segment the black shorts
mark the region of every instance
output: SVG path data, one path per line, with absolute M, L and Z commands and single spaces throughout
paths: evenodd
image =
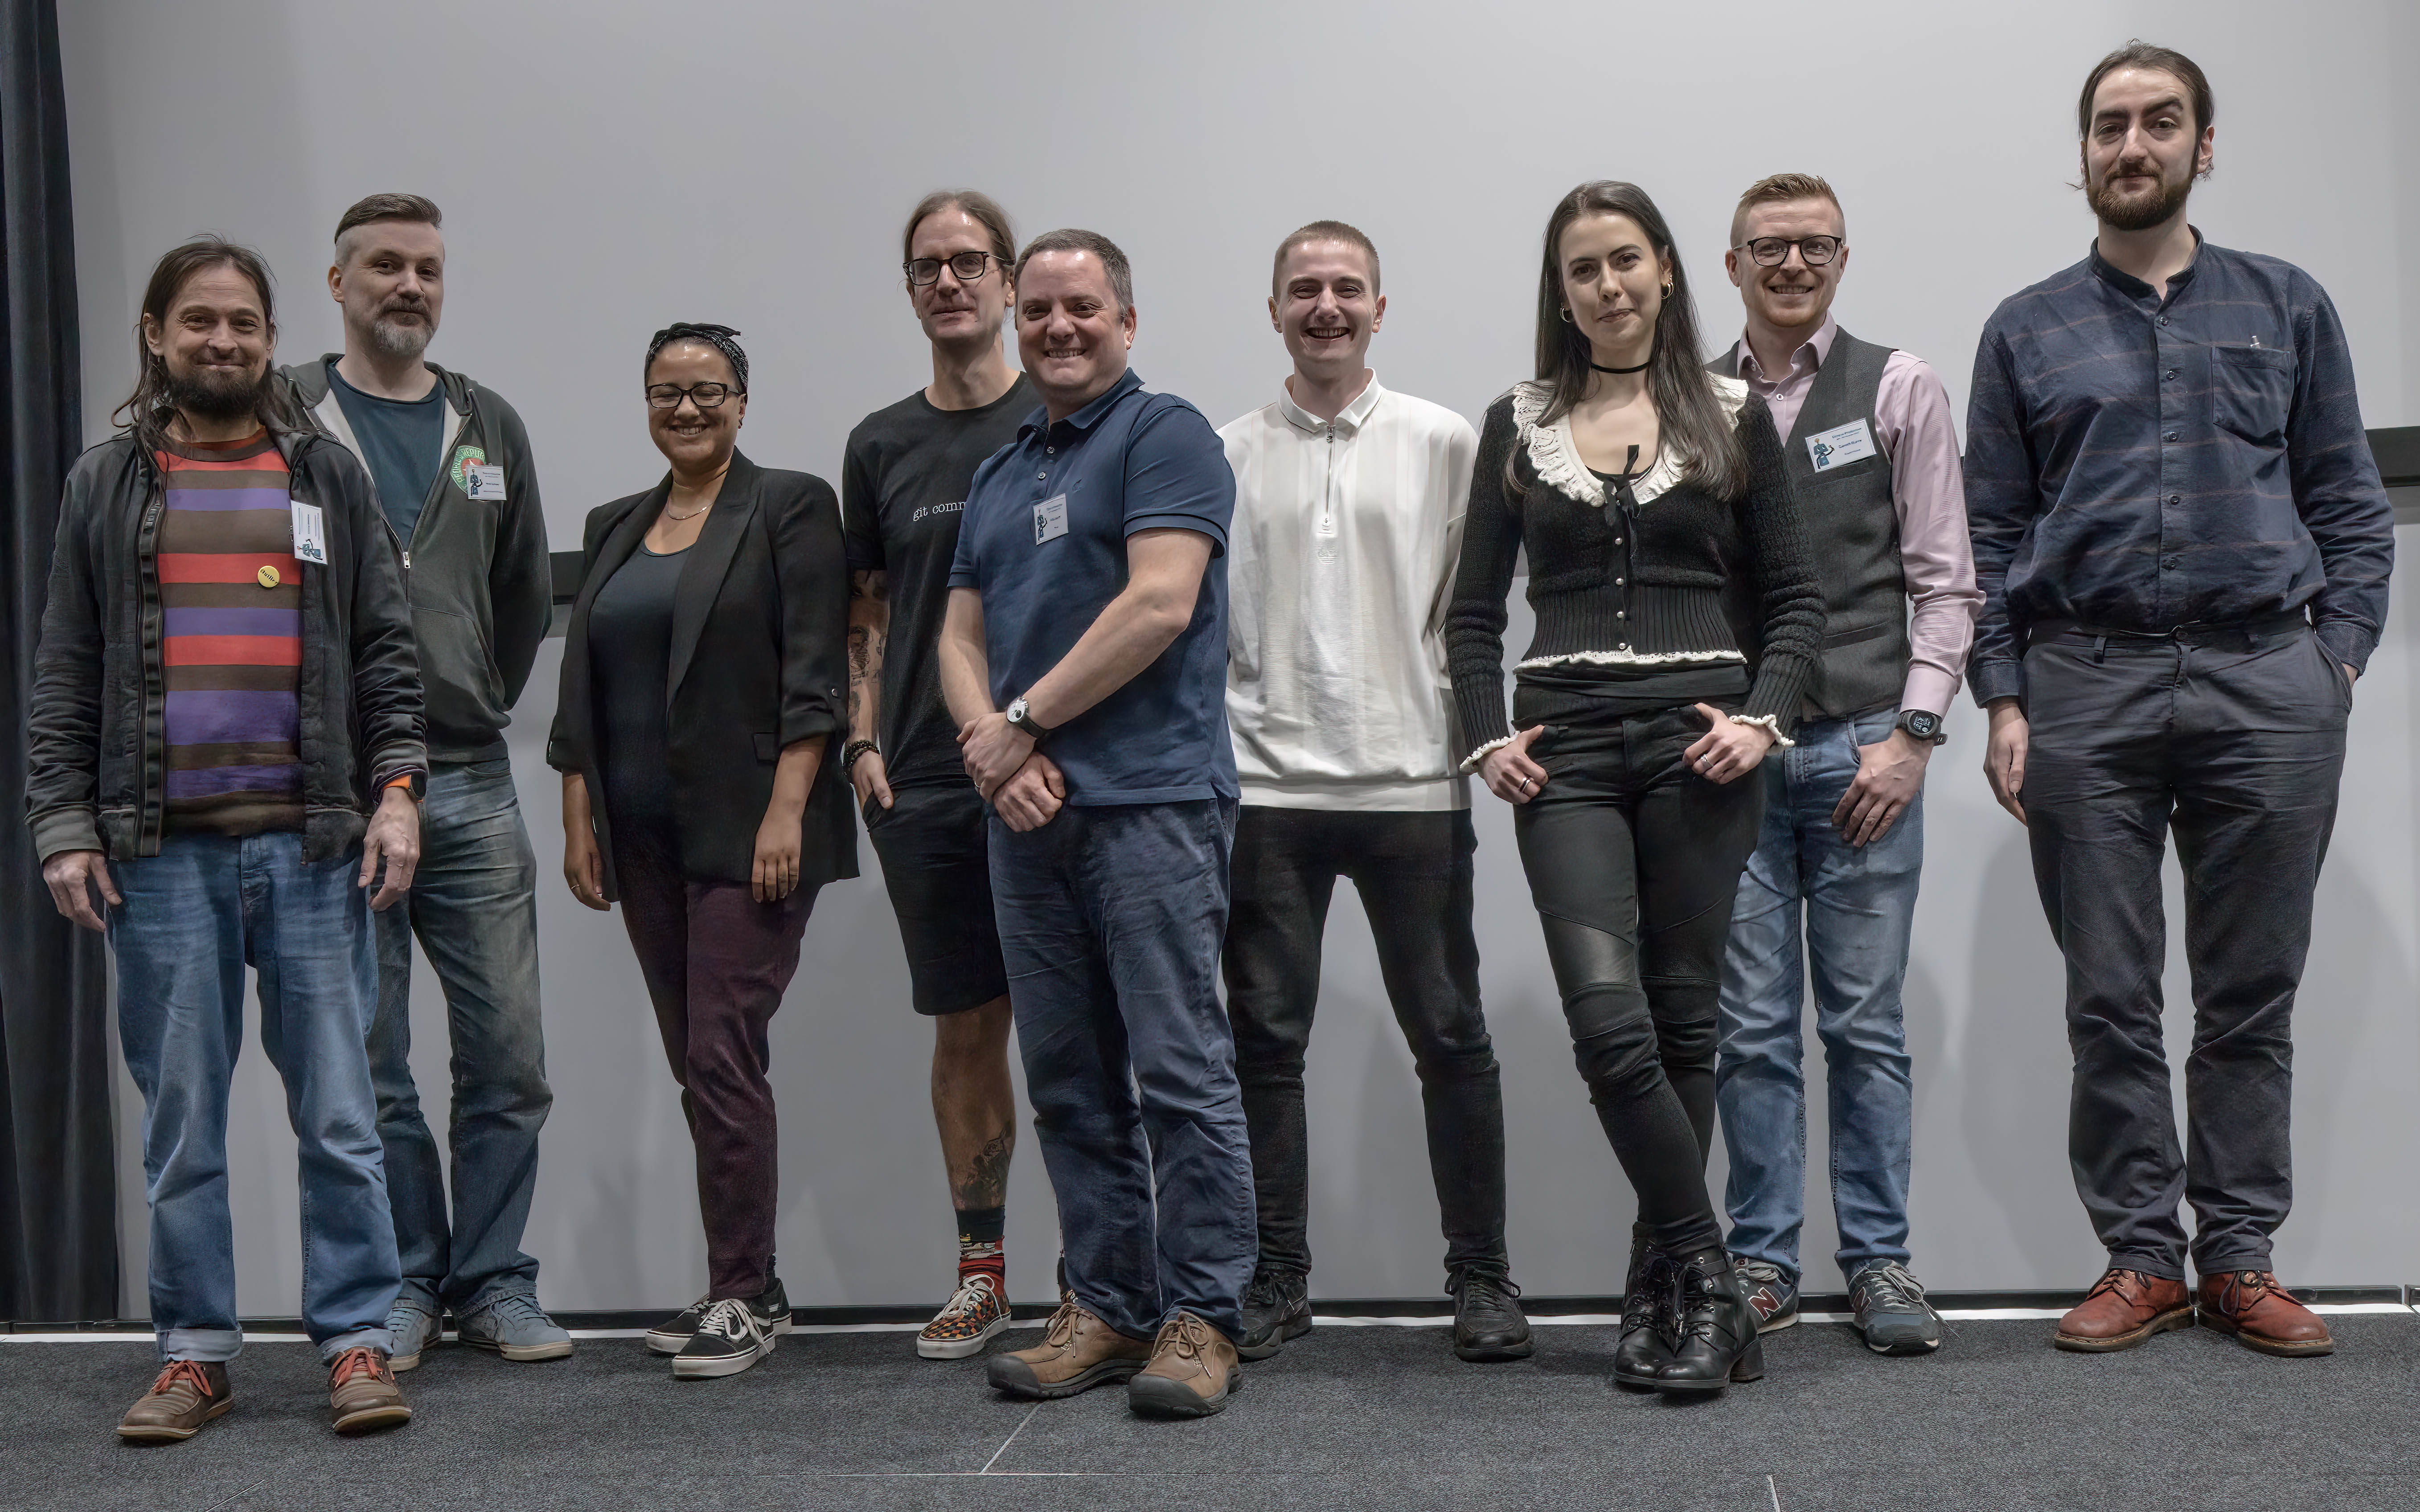
M 869 799 L 861 810 L 898 922 L 911 977 L 913 1007 L 920 1015 L 941 1016 L 970 1010 L 1006 995 L 1008 988 L 988 872 L 986 832 L 988 810 L 969 781 L 894 788 L 892 809 Z

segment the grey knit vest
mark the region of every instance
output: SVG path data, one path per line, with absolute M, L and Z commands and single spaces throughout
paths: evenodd
M 1875 436 L 1870 456 L 1819 470 L 1808 440 L 1862 419 L 1871 433 L 1879 384 L 1892 348 L 1867 344 L 1838 329 L 1827 358 L 1818 371 L 1783 447 L 1802 524 L 1827 605 L 1826 631 L 1801 717 L 1811 719 L 1838 718 L 1898 705 L 1912 654 L 1891 463 Z M 1719 376 L 1738 378 L 1741 347 L 1738 343 L 1707 366 Z

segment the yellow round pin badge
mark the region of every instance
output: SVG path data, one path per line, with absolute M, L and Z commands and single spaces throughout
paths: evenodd
M 265 589 L 272 589 L 278 586 L 281 580 L 281 575 L 274 565 L 265 564 L 258 569 L 256 576 L 258 583 Z

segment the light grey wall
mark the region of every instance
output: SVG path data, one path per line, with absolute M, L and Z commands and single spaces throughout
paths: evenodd
M 90 429 L 97 438 L 133 373 L 127 332 L 151 260 L 186 233 L 216 228 L 261 247 L 283 275 L 285 355 L 318 353 L 340 339 L 318 282 L 335 213 L 373 189 L 426 192 L 447 210 L 452 287 L 435 357 L 505 392 L 535 438 L 556 546 L 575 547 L 585 510 L 658 474 L 634 388 L 644 334 L 674 317 L 742 328 L 755 363 L 752 455 L 832 476 L 854 420 L 924 381 L 923 353 L 895 282 L 897 221 L 924 189 L 970 182 L 1001 196 L 1028 233 L 1073 222 L 1117 237 L 1138 267 L 1139 370 L 1222 420 L 1264 400 L 1285 363 L 1259 305 L 1275 239 L 1316 215 L 1354 220 L 1384 248 L 1391 315 L 1373 357 L 1387 382 L 1477 414 L 1525 368 L 1537 232 L 1555 195 L 1583 177 L 1632 177 L 1653 191 L 1679 231 L 1712 332 L 1738 322 L 1718 255 L 1738 190 L 1784 167 L 1824 172 L 1845 197 L 1855 252 L 1838 310 L 1851 329 L 1931 357 L 1962 409 L 1975 333 L 1998 299 L 2081 256 L 2091 228 L 2074 193 L 2073 91 L 2099 54 L 2140 32 L 2197 55 L 2220 91 L 2220 167 L 2195 213 L 2214 239 L 2290 257 L 2328 285 L 2350 323 L 2370 424 L 2420 422 L 2420 327 L 2412 308 L 2420 119 L 2403 77 L 2420 25 L 2390 0 L 2306 5 L 2288 27 L 2251 0 L 1996 8 L 1844 0 L 1815 19 L 1802 8 L 1306 4 L 822 7 L 435 0 L 402 8 L 252 1 L 91 0 L 65 10 Z M 2020 830 L 1991 805 L 1977 771 L 1980 720 L 1962 706 L 1929 795 L 1929 870 L 1908 998 L 1918 1080 L 1915 1243 L 1922 1274 L 1947 1288 L 2074 1286 L 2099 1259 L 2065 1172 L 2060 971 L 2035 903 Z M 2365 681 L 2300 1023 L 2299 1204 L 2279 1263 L 2302 1284 L 2404 1280 L 2415 1233 L 2401 1154 L 2415 1136 L 2413 644 L 2399 620 Z M 773 1045 L 783 1127 L 783 1271 L 802 1304 L 936 1301 L 949 1279 L 947 1199 L 923 1095 L 929 1030 L 908 1012 L 898 941 L 876 880 L 827 888 Z M 703 1277 L 688 1143 L 619 921 L 577 909 L 555 879 L 554 780 L 540 760 L 556 660 L 549 646 L 512 734 L 543 869 L 541 924 L 555 1109 L 528 1241 L 557 1306 L 677 1305 Z M 1534 1293 L 1615 1290 L 1631 1202 L 1577 1082 L 1503 812 L 1482 796 L 1481 918 L 1486 995 L 1507 1079 L 1516 1273 Z M 1410 1064 L 1385 1010 L 1366 926 L 1349 902 L 1336 910 L 1312 1069 L 1318 1289 L 1328 1296 L 1433 1291 L 1438 1249 Z M 244 1309 L 291 1315 L 299 1279 L 291 1146 L 274 1077 L 256 1055 L 242 1063 L 232 1138 Z M 1012 1180 L 1012 1289 L 1045 1297 L 1053 1239 L 1047 1187 L 1029 1147 Z M 130 1310 L 143 1310 L 137 1099 L 124 1087 Z M 432 1108 L 443 1104 L 442 1008 L 422 972 L 414 1059 Z M 1820 1183 L 1805 1250 L 1819 1260 L 1833 1243 Z

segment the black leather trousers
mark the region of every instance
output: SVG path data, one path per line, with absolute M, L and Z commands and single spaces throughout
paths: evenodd
M 1575 1060 L 1612 1147 L 1637 1196 L 1639 1226 L 1650 1242 L 1669 1255 L 1720 1245 L 1723 1234 L 1703 1178 L 1714 1126 L 1718 989 L 1734 894 L 1761 825 L 1764 784 L 1751 777 L 1718 786 L 1691 772 L 1682 753 L 1707 731 L 1704 717 L 1683 707 L 1586 726 L 1550 726 L 1529 750 L 1550 775 L 1534 799 L 1515 809 L 1515 832 L 1574 1042 Z

